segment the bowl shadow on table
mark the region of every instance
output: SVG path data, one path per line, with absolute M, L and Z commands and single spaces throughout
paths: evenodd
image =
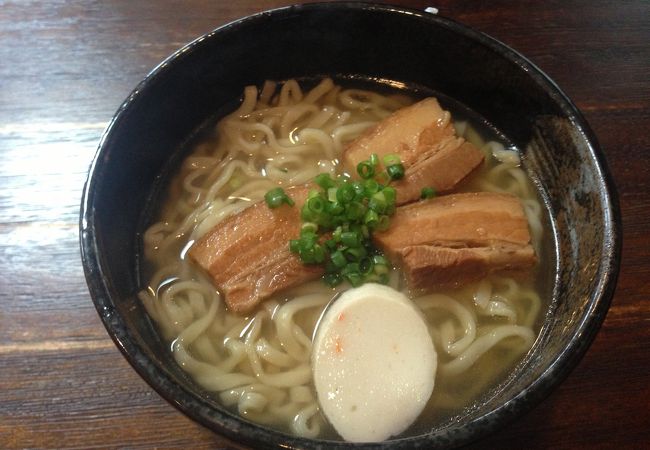
M 620 221 L 616 196 L 597 142 L 580 113 L 549 79 L 522 56 L 486 36 L 449 20 L 421 12 L 384 6 L 340 4 L 294 6 L 253 16 L 218 29 L 194 42 L 163 62 L 138 86 L 117 113 L 103 137 L 85 188 L 80 228 L 83 261 L 89 287 L 100 316 L 114 341 L 140 375 L 160 394 L 192 418 L 234 440 L 271 447 L 288 443 L 302 447 L 342 447 L 346 444 L 296 438 L 255 426 L 224 410 L 179 368 L 135 295 L 142 287 L 139 275 L 140 239 L 152 198 L 192 134 L 203 125 L 233 109 L 245 85 L 261 85 L 265 79 L 280 80 L 331 76 L 338 80 L 356 80 L 412 90 L 427 89 L 447 95 L 488 120 L 524 152 L 524 164 L 545 203 L 553 235 L 544 250 L 556 265 L 547 282 L 552 300 L 540 336 L 524 361 L 484 402 L 468 410 L 460 421 L 426 435 L 387 443 L 407 448 L 452 446 L 470 442 L 516 418 L 539 402 L 567 375 L 588 348 L 607 311 L 616 280 L 620 247 Z

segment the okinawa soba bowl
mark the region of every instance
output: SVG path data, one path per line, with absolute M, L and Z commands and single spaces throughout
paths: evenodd
M 497 139 L 507 148 L 516 149 L 534 196 L 538 199 L 544 231 L 536 249 L 544 265 L 537 279 L 543 300 L 536 322 L 534 342 L 488 390 L 447 416 L 368 447 L 426 448 L 456 446 L 478 438 L 532 407 L 566 376 L 585 352 L 603 320 L 615 287 L 620 247 L 618 208 L 602 155 L 585 120 L 556 86 L 526 59 L 501 44 L 452 21 L 420 11 L 366 4 L 333 3 L 285 8 L 251 16 L 218 29 L 186 46 L 157 67 L 135 90 L 119 110 L 102 139 L 85 188 L 80 224 L 82 256 L 91 294 L 107 330 L 132 365 L 154 389 L 193 419 L 239 442 L 259 447 L 336 448 L 350 445 L 330 433 L 314 438 L 296 435 L 244 418 L 182 369 L 170 350 L 170 336 L 148 313 L 142 295 L 151 278 L 146 259 L 146 232 L 160 215 L 158 205 L 175 173 L 194 147 L 204 142 L 217 121 L 239 108 L 246 85 L 262 88 L 267 80 L 282 82 L 295 79 L 304 93 L 328 78 L 345 89 L 368 89 L 385 95 L 400 94 L 416 99 L 435 95 L 457 120 L 478 128 L 484 138 Z

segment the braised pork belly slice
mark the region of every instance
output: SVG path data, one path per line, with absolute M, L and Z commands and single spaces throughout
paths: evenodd
M 214 227 L 191 247 L 188 255 L 212 277 L 214 284 L 221 292 L 229 309 L 237 313 L 247 313 L 263 300 L 280 291 L 319 277 L 325 272 L 320 265 L 304 265 L 297 256 L 289 251 L 289 240 L 297 237 L 301 231 L 300 210 L 309 192 L 309 186 L 300 186 L 286 189 L 287 194 L 296 202 L 292 208 L 286 204 L 271 210 L 263 201 L 252 205 L 244 210 L 225 219 Z
M 442 193 L 451 191 L 483 162 L 484 156 L 482 152 L 470 143 L 455 135 L 450 113 L 442 109 L 435 98 L 428 98 L 397 111 L 360 136 L 346 147 L 342 156 L 342 162 L 346 171 L 351 174 L 356 174 L 356 166 L 375 152 L 381 159 L 387 154 L 398 154 L 405 169 L 405 178 L 393 184 L 397 190 L 397 204 L 400 205 L 419 199 L 423 187 L 432 187 Z
M 461 283 L 480 279 L 491 273 L 504 271 L 513 272 L 524 270 L 533 266 L 536 261 L 525 214 L 518 198 L 509 194 L 480 192 L 449 195 L 421 201 L 397 208 L 389 229 L 373 236 L 375 243 L 394 261 L 401 264 L 409 289 L 427 291 L 438 286 L 453 286 Z

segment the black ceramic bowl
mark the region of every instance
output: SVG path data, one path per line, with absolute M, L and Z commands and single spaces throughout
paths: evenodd
M 290 7 L 254 15 L 222 27 L 182 48 L 157 67 L 129 96 L 114 117 L 102 139 L 86 183 L 81 212 L 81 250 L 88 285 L 98 311 L 110 335 L 138 373 L 166 399 L 196 421 L 239 442 L 259 447 L 339 448 L 351 445 L 296 438 L 258 426 L 234 416 L 206 398 L 178 367 L 135 295 L 139 289 L 138 264 L 139 235 L 148 198 L 168 163 L 200 124 L 232 107 L 246 85 L 260 84 L 265 80 L 323 76 L 359 78 L 380 83 L 389 80 L 430 89 L 453 98 L 487 119 L 524 152 L 525 167 L 536 183 L 545 202 L 552 227 L 551 258 L 557 261 L 554 276 L 548 280 L 552 300 L 539 339 L 514 374 L 480 405 L 470 409 L 456 421 L 424 435 L 377 444 L 372 448 L 427 448 L 457 446 L 478 438 L 530 409 L 559 384 L 587 350 L 605 316 L 616 282 L 620 245 L 619 212 L 614 190 L 597 142 L 581 114 L 553 82 L 525 58 L 495 40 L 452 21 L 425 12 L 367 4 L 330 3 Z

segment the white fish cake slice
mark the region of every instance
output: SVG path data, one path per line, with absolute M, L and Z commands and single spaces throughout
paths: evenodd
M 416 306 L 403 294 L 389 287 L 370 283 L 344 293 L 328 308 L 320 322 L 314 341 L 312 362 L 315 385 L 322 411 L 343 439 L 354 442 L 380 442 L 405 431 L 421 413 L 432 393 L 437 365 L 437 356 L 426 323 Z

